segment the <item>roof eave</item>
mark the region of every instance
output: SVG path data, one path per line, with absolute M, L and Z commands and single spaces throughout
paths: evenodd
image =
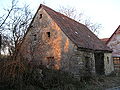
M 85 51 L 89 52 L 87 51 L 95 52 L 93 53 L 98 52 L 103 52 L 108 53 L 112 53 L 112 50 L 95 50 L 88 48 L 78 47 L 77 50 Z

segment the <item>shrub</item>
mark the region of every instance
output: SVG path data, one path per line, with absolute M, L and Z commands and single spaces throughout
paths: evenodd
M 45 66 L 41 66 L 45 68 L 32 68 L 27 71 L 24 75 L 24 81 L 28 86 L 28 84 L 31 85 L 45 89 L 61 88 L 81 88 L 82 86 L 82 84 L 70 74 L 66 72 L 55 70 L 46 68 Z M 64 89 L 67 90 L 71 90 L 69 89 Z

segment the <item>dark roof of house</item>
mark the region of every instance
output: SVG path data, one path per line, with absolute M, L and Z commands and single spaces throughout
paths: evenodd
M 39 10 L 42 6 L 43 8 L 50 16 L 58 25 L 65 34 L 73 43 L 77 45 L 77 47 L 87 49 L 107 51 L 111 51 L 112 50 L 108 48 L 110 47 L 108 47 L 92 32 L 84 25 L 80 23 L 79 23 L 76 21 L 58 12 L 57 12 L 46 6 L 41 4 L 39 8 Z
M 120 24 L 117 29 L 115 31 L 107 41 L 106 44 L 110 43 L 108 42 L 111 41 L 112 37 L 116 34 L 120 34 L 119 27 L 120 29 Z
M 110 39 L 108 38 L 103 38 L 99 40 L 103 41 L 102 42 L 106 44 L 106 42 Z

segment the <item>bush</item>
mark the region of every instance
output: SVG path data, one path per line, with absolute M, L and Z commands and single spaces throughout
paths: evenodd
M 40 90 L 44 89 L 44 90 L 48 89 L 47 90 L 78 90 L 80 88 L 82 88 L 86 85 L 83 82 L 83 81 L 86 82 L 91 79 L 88 78 L 92 78 L 90 76 L 91 75 L 85 74 L 89 76 L 82 76 L 81 77 L 81 81 L 73 77 L 73 75 L 69 73 L 63 71 L 51 69 L 49 69 L 46 67 L 42 65 L 38 66 L 32 66 L 28 65 L 28 64 L 24 58 L 20 58 L 16 60 L 9 60 L 4 63 L 6 64 L 2 66 L 0 70 L 0 74 L 1 80 L 0 85 L 2 85 L 2 88 L 10 89 L 19 90 L 26 90 L 30 87 L 36 88 L 40 88 L 41 89 Z M 1 90 L 1 87 L 0 89 Z
M 43 66 L 44 68 L 32 68 L 27 71 L 24 75 L 24 81 L 27 85 L 31 85 L 45 89 L 50 89 L 50 90 L 58 88 L 61 90 L 63 90 L 59 88 L 64 88 L 66 90 L 71 90 L 68 88 L 81 88 L 82 86 L 82 84 L 70 74 L 66 72 L 55 70 L 46 68 L 47 67 Z

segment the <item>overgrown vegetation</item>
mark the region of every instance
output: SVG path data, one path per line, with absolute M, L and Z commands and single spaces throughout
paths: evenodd
M 81 76 L 81 78 L 79 80 L 73 77 L 73 75 L 67 72 L 64 72 L 59 70 L 49 69 L 46 67 L 42 65 L 37 66 L 30 64 L 27 63 L 25 59 L 21 56 L 20 58 L 10 57 L 9 58 L 9 59 L 5 61 L 6 60 L 1 61 L 0 67 L 0 90 L 18 90 L 27 90 L 32 87 L 34 89 L 29 89 L 32 90 L 79 90 L 80 88 L 84 88 L 87 83 L 89 83 L 90 82 L 86 80 L 91 80 L 92 78 L 93 77 L 86 75 L 88 76 Z
M 109 76 L 95 76 L 93 77 L 89 75 L 81 76 L 79 80 L 73 77 L 73 75 L 69 73 L 58 70 L 49 69 L 42 65 L 36 66 L 31 65 L 24 61 L 27 61 L 25 60 L 21 57 L 20 59 L 12 60 L 12 58 L 3 62 L 2 60 L 0 63 L 0 90 L 103 90 L 106 88 L 112 87 L 115 86 L 119 86 L 120 84 L 120 77 L 115 75 L 114 73 Z
M 40 88 L 40 90 L 58 89 L 61 90 L 74 90 L 76 87 L 76 89 L 81 88 L 83 87 L 82 83 L 78 80 L 76 79 L 70 74 L 66 72 L 50 69 L 49 69 L 42 65 L 38 66 L 33 66 L 29 65 L 23 60 L 17 61 L 19 60 L 9 60 L 7 61 L 3 64 L 1 64 L 0 75 L 1 79 L 0 77 L 0 90 L 2 89 L 6 90 L 6 89 L 23 90 L 28 87 L 31 86 L 35 88 L 36 87 Z

